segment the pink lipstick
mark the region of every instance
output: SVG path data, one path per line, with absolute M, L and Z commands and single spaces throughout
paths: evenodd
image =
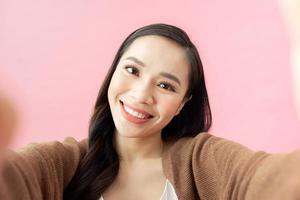
M 121 110 L 122 114 L 124 117 L 125 118 L 129 121 L 133 123 L 138 123 L 138 124 L 147 122 L 148 121 L 153 117 L 150 114 L 145 112 L 131 107 L 127 105 L 125 106 L 127 107 L 146 116 L 146 118 L 139 118 L 134 116 L 126 111 L 124 107 L 124 103 L 120 101 Z

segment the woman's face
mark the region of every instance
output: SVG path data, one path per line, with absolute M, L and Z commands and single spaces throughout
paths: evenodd
M 156 134 L 160 134 L 161 131 L 181 109 L 184 104 L 184 96 L 188 88 L 189 72 L 189 64 L 184 49 L 174 42 L 161 36 L 151 36 L 139 37 L 134 41 L 122 56 L 112 77 L 108 91 L 108 97 L 109 103 L 117 133 L 125 137 L 138 138 L 152 136 Z

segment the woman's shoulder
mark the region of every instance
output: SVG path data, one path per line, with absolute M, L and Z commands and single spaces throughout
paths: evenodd
M 183 137 L 175 141 L 166 143 L 166 146 L 168 146 L 168 149 L 174 151 L 183 150 L 192 149 L 196 146 L 200 146 L 204 145 L 208 143 L 215 138 L 217 138 L 217 137 L 208 132 L 200 132 L 200 133 L 193 137 Z
M 236 151 L 242 150 L 248 152 L 252 152 L 252 150 L 247 147 L 242 145 L 237 142 L 226 139 L 209 132 L 201 132 L 194 137 L 184 137 L 180 139 L 175 142 L 169 144 L 168 147 L 169 152 L 177 152 L 175 155 L 179 153 L 184 154 L 208 154 L 215 153 L 222 154 L 227 152 Z

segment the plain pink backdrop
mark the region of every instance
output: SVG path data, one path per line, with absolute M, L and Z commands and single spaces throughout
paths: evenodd
M 239 142 L 253 149 L 274 152 L 291 150 L 300 147 L 300 123 L 297 119 L 295 105 L 293 101 L 288 39 L 275 0 L 258 1 L 260 0 L 247 1 L 232 0 L 222 1 L 187 0 L 183 1 L 133 0 L 122 1 L 110 0 L 94 1 L 64 0 L 66 1 L 50 0 L 34 1 L 0 0 L 0 78 L 2 86 L 11 89 L 12 95 L 17 102 L 22 119 L 13 147 L 19 147 L 31 142 L 54 140 L 61 140 L 68 135 L 79 139 L 87 137 L 88 123 L 97 94 L 103 79 L 121 42 L 135 29 L 148 24 L 160 22 L 173 24 L 185 29 L 198 48 L 204 65 L 206 80 L 213 116 L 213 126 L 210 132 L 216 135 Z

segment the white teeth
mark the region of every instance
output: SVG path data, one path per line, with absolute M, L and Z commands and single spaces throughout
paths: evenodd
M 124 109 L 131 115 L 134 117 L 144 119 L 147 117 L 144 115 L 145 114 L 139 113 L 131 109 L 124 105 Z

